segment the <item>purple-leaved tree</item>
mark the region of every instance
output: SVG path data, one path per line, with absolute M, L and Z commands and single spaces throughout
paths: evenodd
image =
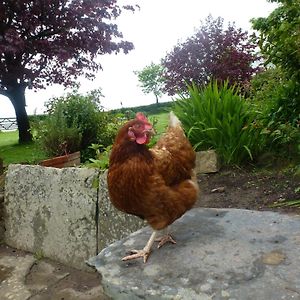
M 120 7 L 115 0 L 2 0 L 0 4 L 0 94 L 7 96 L 13 105 L 15 110 L 19 131 L 19 142 L 27 142 L 32 139 L 29 129 L 29 122 L 25 107 L 25 88 L 39 89 L 54 83 L 72 86 L 78 77 L 83 75 L 90 79 L 94 77 L 95 72 L 101 68 L 101 64 L 95 61 L 96 56 L 107 53 L 116 53 L 122 50 L 124 54 L 133 49 L 133 44 L 124 40 L 122 35 L 114 21 L 121 13 L 123 9 L 135 11 L 133 6 Z
M 255 52 L 256 44 L 252 43 L 249 38 L 247 32 L 243 32 L 242 29 L 236 28 L 234 24 L 229 24 L 225 30 L 222 18 L 213 19 L 210 15 L 196 33 L 185 41 L 176 45 L 171 52 L 167 54 L 163 61 L 165 84 L 165 89 L 170 96 L 187 90 L 186 84 L 193 82 L 199 85 L 205 85 L 211 80 L 228 80 L 230 84 L 236 84 L 241 85 L 248 83 L 253 74 L 259 69 L 253 64 L 258 58 Z

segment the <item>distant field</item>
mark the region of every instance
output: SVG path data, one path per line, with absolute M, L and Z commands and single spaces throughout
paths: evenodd
M 4 161 L 5 165 L 12 163 L 35 163 L 46 158 L 45 154 L 39 149 L 35 143 L 20 145 L 18 143 L 18 131 L 11 131 L 7 132 L 0 132 L 0 156 Z

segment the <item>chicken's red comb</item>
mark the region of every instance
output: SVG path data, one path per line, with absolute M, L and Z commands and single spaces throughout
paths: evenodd
M 137 112 L 136 115 L 136 119 L 140 120 L 141 121 L 149 123 L 149 122 L 145 115 L 141 112 Z

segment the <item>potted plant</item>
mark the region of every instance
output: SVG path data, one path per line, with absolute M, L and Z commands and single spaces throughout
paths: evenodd
M 56 167 L 58 168 L 74 166 L 80 164 L 80 152 L 81 140 L 82 136 L 78 128 L 74 124 L 70 126 L 67 123 L 66 118 L 62 110 L 58 108 L 54 113 L 48 116 L 44 122 L 39 125 L 37 129 L 35 134 L 38 141 L 42 148 L 45 152 L 51 158 L 40 162 L 40 165 L 50 167 Z
M 80 165 L 80 151 L 78 151 L 71 153 L 67 153 L 67 152 L 63 155 L 59 156 L 44 160 L 40 162 L 40 165 L 47 167 L 54 167 L 58 168 L 71 167 L 75 166 Z

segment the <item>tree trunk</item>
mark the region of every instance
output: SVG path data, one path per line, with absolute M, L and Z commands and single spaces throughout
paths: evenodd
M 158 96 L 159 95 L 155 94 L 156 100 L 156 104 L 160 103 L 159 102 Z
M 7 93 L 7 94 L 10 100 L 14 107 L 16 116 L 19 133 L 19 143 L 24 143 L 31 142 L 32 140 L 32 136 L 30 130 L 30 126 L 28 116 L 25 107 L 26 103 L 25 102 L 25 89 L 26 88 L 21 85 L 17 85 L 12 89 Z

